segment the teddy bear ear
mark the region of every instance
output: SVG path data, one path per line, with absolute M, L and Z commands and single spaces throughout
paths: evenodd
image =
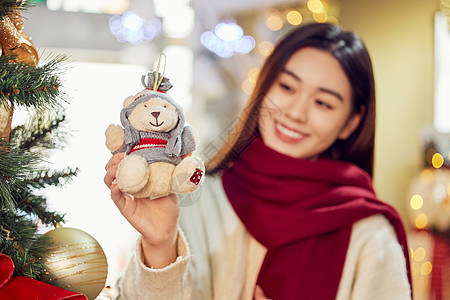
M 123 105 L 123 107 L 127 107 L 128 106 L 132 103 L 134 102 L 135 98 L 134 96 L 129 96 L 124 100 Z

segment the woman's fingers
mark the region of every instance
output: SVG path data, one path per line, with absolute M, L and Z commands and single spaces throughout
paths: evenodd
M 111 188 L 111 186 L 115 177 L 119 163 L 124 157 L 125 153 L 119 153 L 112 156 L 112 157 L 106 165 L 105 167 L 106 173 L 104 179 L 104 181 L 108 188 Z
M 121 160 L 125 157 L 125 153 L 123 152 L 119 153 L 117 153 L 113 155 L 106 165 L 105 168 L 105 170 L 108 170 L 111 166 L 119 164 Z

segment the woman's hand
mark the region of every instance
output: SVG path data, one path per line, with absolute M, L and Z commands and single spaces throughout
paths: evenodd
M 254 300 L 271 300 L 269 299 L 265 296 L 263 291 L 261 287 L 258 284 L 255 289 Z
M 124 152 L 113 155 L 106 166 L 106 174 L 104 178 L 105 183 L 111 191 L 111 197 L 121 213 L 128 221 L 142 236 L 142 248 L 144 256 L 144 262 L 147 266 L 157 268 L 162 268 L 175 261 L 177 256 L 176 249 L 177 232 L 179 211 L 178 200 L 178 196 L 174 194 L 156 199 L 151 200 L 148 198 L 138 198 L 122 193 L 115 182 L 115 176 L 119 163 L 125 156 Z

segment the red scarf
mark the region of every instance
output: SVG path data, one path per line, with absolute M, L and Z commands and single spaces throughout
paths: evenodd
M 255 139 L 230 168 L 224 171 L 222 178 L 225 191 L 235 211 L 252 236 L 268 249 L 259 274 L 257 283 L 262 287 L 266 297 L 278 300 L 307 299 L 327 300 L 335 299 L 342 273 L 353 224 L 357 221 L 375 214 L 383 214 L 391 223 L 404 252 L 410 284 L 409 256 L 405 232 L 401 219 L 393 207 L 377 199 L 372 184 L 371 178 L 365 171 L 350 163 L 326 159 L 321 159 L 315 162 L 288 157 L 265 146 L 260 139 Z

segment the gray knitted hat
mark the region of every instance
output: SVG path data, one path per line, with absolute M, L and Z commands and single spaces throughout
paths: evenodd
M 139 132 L 131 126 L 128 117 L 137 105 L 153 98 L 160 98 L 168 102 L 174 106 L 178 114 L 178 122 L 175 128 L 168 132 L 170 134 L 170 138 L 166 146 L 165 155 L 169 157 L 176 157 L 180 155 L 182 143 L 181 136 L 185 123 L 185 119 L 182 107 L 169 96 L 165 92 L 169 90 L 172 86 L 168 78 L 164 77 L 160 78 L 161 74 L 157 72 L 148 73 L 142 76 L 142 83 L 145 89 L 136 95 L 134 101 L 129 105 L 123 108 L 120 114 L 120 119 L 125 131 L 125 144 L 130 145 L 129 149 L 140 142 Z M 157 80 L 161 80 L 160 84 L 156 91 L 152 89 L 155 87 L 155 76 Z M 144 80 L 147 76 L 147 81 Z

